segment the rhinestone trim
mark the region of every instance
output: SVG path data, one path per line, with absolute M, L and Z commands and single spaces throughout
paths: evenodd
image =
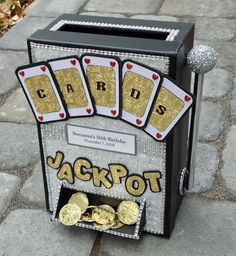
M 89 53 L 103 55 L 113 56 L 117 56 L 121 58 L 122 59 L 138 59 L 138 58 L 142 59 L 158 61 L 163 61 L 165 64 L 164 69 L 165 71 L 162 70 L 163 73 L 168 74 L 169 74 L 169 61 L 170 61 L 169 57 L 162 56 L 156 55 L 140 54 L 136 53 L 122 52 L 99 50 L 88 48 L 79 48 L 65 47 L 38 43 L 30 42 L 31 48 L 36 48 L 47 49 L 56 51 L 67 52 L 73 54 L 77 54 L 81 55 L 85 53 Z M 31 51 L 31 55 L 33 63 L 34 62 L 38 62 L 38 60 L 36 56 L 35 51 Z
M 72 25 L 91 26 L 97 27 L 114 28 L 127 29 L 138 30 L 156 32 L 162 32 L 169 33 L 169 34 L 166 39 L 166 41 L 174 41 L 175 37 L 178 35 L 179 31 L 178 29 L 168 29 L 156 27 L 144 26 L 140 26 L 128 25 L 109 23 L 91 22 L 79 21 L 65 20 L 61 20 L 49 29 L 51 30 L 49 31 L 56 31 L 60 29 L 63 25 Z
M 46 158 L 45 160 L 45 172 L 47 183 L 48 194 L 49 206 L 49 210 L 52 211 L 52 198 L 51 194 L 52 196 L 50 181 L 48 170 L 46 163 Z M 40 127 L 41 132 L 41 136 L 42 140 L 41 141 L 43 150 L 43 154 L 45 158 L 46 147 L 45 146 L 44 126 L 44 125 L 41 124 Z
M 179 185 L 179 192 L 181 196 L 184 196 L 186 193 L 186 189 L 184 185 L 185 179 L 186 177 L 189 173 L 185 167 L 181 172 L 180 176 Z

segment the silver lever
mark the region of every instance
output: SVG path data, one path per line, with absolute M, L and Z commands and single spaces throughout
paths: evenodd
M 194 179 L 196 159 L 196 154 L 198 138 L 199 125 L 199 121 L 201 109 L 202 94 L 204 74 L 208 72 L 214 68 L 216 63 L 216 55 L 214 49 L 208 46 L 202 45 L 194 46 L 190 51 L 187 56 L 187 63 L 191 69 L 195 74 L 194 80 L 193 93 L 196 98 L 196 102 L 192 109 L 191 122 L 191 126 L 189 136 L 189 140 L 188 151 L 189 153 L 187 163 L 187 169 L 189 173 L 189 179 L 188 183 L 187 190 L 192 190 L 194 186 Z

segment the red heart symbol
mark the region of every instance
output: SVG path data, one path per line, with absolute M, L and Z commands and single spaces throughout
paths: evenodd
M 24 77 L 25 73 L 24 71 L 20 71 L 19 74 L 20 76 Z
M 111 61 L 110 64 L 113 68 L 116 64 L 116 62 Z
M 139 125 L 143 122 L 139 119 L 136 119 L 136 123 Z
M 74 59 L 69 61 L 71 62 L 71 63 L 74 67 L 76 64 L 76 60 Z
M 159 133 L 157 133 L 156 136 L 157 139 L 159 139 L 163 136 Z
M 129 63 L 127 63 L 126 67 L 127 65 L 127 69 L 130 69 L 128 70 L 132 69 L 133 65 Z
M 185 101 L 187 102 L 191 100 L 191 99 L 187 94 L 184 98 Z
M 153 80 L 157 80 L 158 78 L 159 77 L 155 74 L 153 74 L 152 77 Z
M 89 108 L 87 108 L 86 111 L 88 114 L 91 114 L 91 109 Z
M 59 113 L 59 116 L 62 118 L 64 118 L 64 113 Z
M 89 64 L 90 63 L 90 59 L 86 58 L 84 60 L 86 64 Z
M 116 114 L 116 110 L 111 110 L 112 115 L 115 116 Z
M 40 68 L 44 73 L 46 71 L 46 67 L 45 66 L 41 66 Z
M 42 123 L 43 119 L 43 116 L 38 116 L 38 118 Z

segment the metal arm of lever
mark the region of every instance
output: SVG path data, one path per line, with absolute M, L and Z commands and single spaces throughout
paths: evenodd
M 201 108 L 202 94 L 203 86 L 204 74 L 208 72 L 214 68 L 216 63 L 216 55 L 214 49 L 210 47 L 203 45 L 199 45 L 192 48 L 188 54 L 187 59 L 187 63 L 191 69 L 195 74 L 193 89 L 193 93 L 196 97 L 196 101 L 195 105 L 192 109 L 190 128 L 189 139 L 188 151 L 189 153 L 187 161 L 187 170 L 189 174 L 188 184 L 185 189 L 188 190 L 192 190 L 194 186 L 194 179 L 196 159 L 196 152 L 198 139 L 199 123 L 200 114 Z

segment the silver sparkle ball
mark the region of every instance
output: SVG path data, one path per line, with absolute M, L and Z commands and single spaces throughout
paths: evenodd
M 193 72 L 201 74 L 201 73 L 205 73 L 211 70 L 215 67 L 216 61 L 216 55 L 214 49 L 208 46 L 204 45 L 197 45 L 199 46 L 194 46 L 190 51 L 187 56 L 187 63 L 190 67 Z

